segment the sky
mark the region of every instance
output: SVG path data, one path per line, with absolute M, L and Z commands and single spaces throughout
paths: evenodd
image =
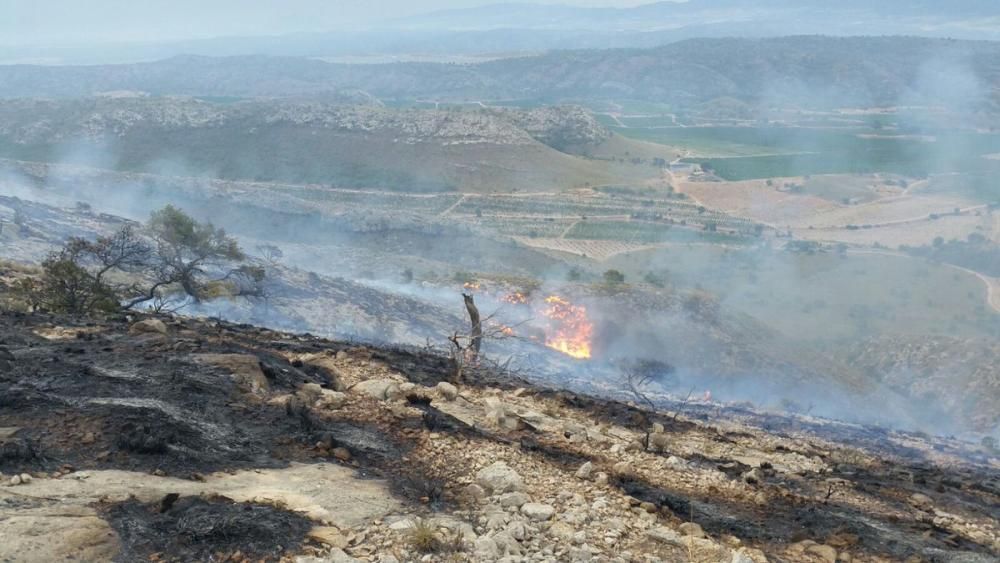
M 76 43 L 150 41 L 241 35 L 255 35 L 347 29 L 387 19 L 442 9 L 470 7 L 500 2 L 500 0 L 166 0 L 0 0 L 0 45 L 56 46 Z M 540 0 L 536 3 L 555 3 L 585 6 L 628 6 L 642 4 L 643 0 Z

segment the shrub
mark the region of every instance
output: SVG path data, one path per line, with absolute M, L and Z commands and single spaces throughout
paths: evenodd
M 603 278 L 606 283 L 610 285 L 614 285 L 621 284 L 625 282 L 625 275 L 621 272 L 615 269 L 611 269 L 604 272 Z
M 437 532 L 436 528 L 424 519 L 418 519 L 408 533 L 407 541 L 411 548 L 421 553 L 433 553 L 441 551 L 444 545 Z

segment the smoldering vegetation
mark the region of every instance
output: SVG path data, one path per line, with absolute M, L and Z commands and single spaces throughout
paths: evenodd
M 672 375 L 655 385 L 665 398 L 730 402 L 746 401 L 790 412 L 944 433 L 998 431 L 991 370 L 1000 320 L 982 301 L 980 275 L 995 278 L 995 239 L 987 227 L 999 195 L 990 181 L 1000 148 L 996 131 L 994 45 L 909 38 L 800 39 L 695 41 L 650 51 L 587 51 L 462 66 L 408 64 L 365 69 L 303 60 L 282 68 L 304 82 L 270 84 L 274 60 L 178 60 L 152 64 L 125 78 L 129 66 L 75 69 L 89 89 L 141 89 L 151 97 L 7 102 L 2 154 L 27 161 L 4 161 L 3 194 L 74 210 L 72 220 L 55 208 L 6 200 L 4 206 L 28 216 L 25 236 L 6 240 L 8 256 L 35 260 L 70 236 L 98 235 L 117 228 L 121 218 L 144 223 L 151 212 L 170 203 L 237 236 L 254 263 L 268 271 L 266 299 L 176 302 L 178 312 L 380 344 L 394 343 L 448 350 L 448 335 L 467 332 L 459 291 L 472 291 L 503 337 L 487 343 L 487 354 L 519 374 L 570 386 L 581 382 L 611 392 L 620 390 L 622 361 L 650 360 L 675 366 Z M 852 254 L 864 246 L 784 240 L 813 227 L 752 220 L 684 201 L 671 186 L 650 185 L 672 159 L 694 153 L 676 164 L 702 165 L 709 173 L 697 181 L 767 178 L 848 210 L 854 197 L 807 193 L 810 174 L 871 173 L 907 187 L 956 177 L 954 217 L 981 217 L 979 237 L 916 248 L 874 248 L 921 259 L 894 270 Z M 514 156 L 500 164 L 488 161 L 515 140 L 614 177 L 623 169 L 643 176 L 632 186 L 599 186 L 635 208 L 611 200 L 536 213 L 531 199 L 496 202 L 468 197 L 498 186 L 448 175 L 457 168 L 488 178 L 499 170 L 518 169 L 499 191 L 536 190 L 539 184 L 510 182 L 530 165 Z M 512 98 L 527 105 L 577 101 L 609 118 L 614 136 L 585 118 L 534 129 L 488 105 L 491 98 Z M 535 238 L 598 237 L 622 224 L 672 228 L 677 239 L 639 232 L 617 236 L 626 251 L 599 260 L 536 243 Z M 395 123 L 363 166 L 337 161 L 338 150 L 384 126 L 372 115 Z M 176 100 L 162 94 L 254 96 L 261 82 L 297 100 Z M 637 138 L 693 148 L 637 155 L 643 145 L 627 143 L 619 154 L 601 154 L 602 144 Z M 546 317 L 555 296 L 586 312 L 572 328 Z M 703 223 L 680 224 L 659 209 L 687 202 Z M 450 109 L 396 111 L 383 106 L 419 106 L 424 97 L 456 104 Z M 364 89 L 368 95 L 334 99 L 314 94 L 331 86 Z M 252 73 L 258 80 L 217 81 L 219 68 Z M 508 91 L 513 76 L 534 78 L 530 93 Z M 445 162 L 410 148 L 449 145 Z M 66 69 L 31 69 L 21 87 Z M 964 269 L 953 290 L 944 286 L 948 264 Z M 891 300 L 865 297 L 882 284 L 895 284 Z M 956 362 L 927 339 L 969 352 Z M 183 87 L 164 78 L 176 71 L 193 78 Z M 752 68 L 736 63 L 749 52 L 758 55 Z M 75 95 L 77 86 L 64 85 L 56 94 Z M 281 259 L 268 260 L 267 247 L 280 249 Z M 846 225 L 875 232 L 879 224 Z M 918 278 L 933 270 L 934 286 Z M 599 179 L 574 185 L 585 192 Z M 647 241 L 660 250 L 638 252 Z M 782 294 L 796 298 L 786 310 Z M 363 110 L 342 109 L 363 101 Z

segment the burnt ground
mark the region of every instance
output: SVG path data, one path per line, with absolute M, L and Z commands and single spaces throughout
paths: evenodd
M 609 476 L 607 484 L 580 490 L 651 507 L 660 526 L 696 521 L 711 538 L 736 538 L 775 561 L 814 561 L 794 546 L 805 539 L 827 544 L 859 561 L 991 561 L 998 553 L 997 519 L 1000 514 L 1000 470 L 989 452 L 955 441 L 801 417 L 775 416 L 740 407 L 664 404 L 667 410 L 650 416 L 624 401 L 598 399 L 563 390 L 543 389 L 484 369 L 461 387 L 473 414 L 452 411 L 421 392 L 392 402 L 353 397 L 344 408 L 321 411 L 297 405 L 291 397 L 307 383 L 333 390 L 349 386 L 347 366 L 431 387 L 449 375 L 447 359 L 414 349 L 369 348 L 241 325 L 190 319 L 165 319 L 169 334 L 130 333 L 131 319 L 76 320 L 64 317 L 0 313 L 0 472 L 64 479 L 79 471 L 117 469 L 201 482 L 207 474 L 286 467 L 294 463 L 341 463 L 364 477 L 384 478 L 406 510 L 442 514 L 471 509 L 462 492 L 478 466 L 505 458 L 528 479 L 550 480 L 529 492 L 552 501 L 559 488 L 574 490 L 574 471 L 588 460 Z M 225 498 L 180 494 L 152 502 L 133 499 L 102 503 L 96 508 L 119 537 L 118 560 L 225 560 L 277 560 L 300 549 L 311 524 L 307 518 L 273 503 L 238 502 Z M 196 359 L 205 355 L 248 356 L 265 381 L 265 392 L 255 392 L 229 371 Z M 496 397 L 524 412 L 542 411 L 513 426 L 490 426 L 475 418 Z M 633 450 L 624 434 L 641 432 L 645 420 L 662 424 L 663 447 L 647 452 Z M 615 546 L 667 558 L 679 556 L 636 533 Z M 579 439 L 580 427 L 602 428 L 599 439 Z M 336 448 L 347 448 L 350 458 L 337 458 Z M 914 507 L 915 493 L 928 499 Z
M 0 378 L 6 390 L 0 397 L 0 426 L 21 428 L 16 440 L 8 441 L 0 451 L 0 473 L 26 468 L 49 472 L 68 464 L 78 469 L 117 468 L 186 477 L 195 473 L 244 468 L 274 467 L 315 458 L 309 446 L 322 439 L 344 445 L 376 467 L 402 455 L 402 448 L 389 436 L 371 426 L 290 414 L 283 405 L 270 405 L 242 392 L 238 383 L 216 370 L 191 361 L 190 354 L 248 354 L 256 356 L 272 392 L 293 392 L 304 382 L 334 387 L 331 376 L 316 369 L 299 369 L 278 355 L 221 338 L 191 334 L 191 338 L 167 341 L 154 335 L 129 336 L 124 318 L 95 325 L 63 323 L 67 340 L 50 341 L 29 332 L 52 324 L 46 317 L 0 316 L 0 341 L 15 353 L 16 361 Z
M 104 507 L 103 512 L 120 539 L 121 550 L 116 560 L 122 562 L 153 560 L 168 561 L 224 561 L 230 553 L 238 555 L 230 560 L 276 561 L 287 551 L 296 551 L 313 524 L 305 517 L 267 505 L 248 503 L 237 503 L 225 498 L 184 497 L 177 499 L 168 496 L 164 501 L 150 505 L 131 500 Z

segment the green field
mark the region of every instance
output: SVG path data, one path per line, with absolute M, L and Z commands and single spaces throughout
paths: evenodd
M 677 125 L 673 117 L 663 115 L 657 116 L 638 116 L 634 117 L 624 116 L 620 117 L 621 122 L 630 128 L 651 128 L 672 127 Z
M 939 132 L 922 138 L 863 137 L 875 133 L 873 129 L 815 129 L 792 127 L 662 127 L 658 128 L 614 128 L 619 134 L 636 139 L 689 149 L 701 155 L 689 158 L 689 162 L 706 163 L 721 177 L 728 180 L 741 180 L 821 174 L 885 172 L 914 176 L 950 172 L 1000 173 L 1000 161 L 984 159 L 982 155 L 1000 152 L 1000 135 L 963 132 Z

